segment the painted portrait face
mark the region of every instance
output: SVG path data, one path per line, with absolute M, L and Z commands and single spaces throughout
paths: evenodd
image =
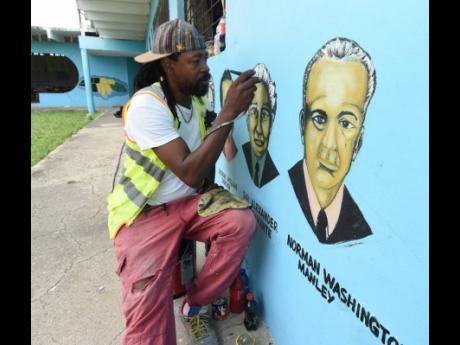
M 268 91 L 264 83 L 256 83 L 257 90 L 255 92 L 252 102 L 247 112 L 247 120 L 250 143 L 255 155 L 258 157 L 262 156 L 267 150 L 271 126 L 270 104 L 268 95 Z
M 306 117 L 305 136 L 305 154 L 308 172 L 316 193 L 327 190 L 337 192 L 349 170 L 353 159 L 353 152 L 359 138 L 364 119 L 364 106 L 367 89 L 368 77 L 365 67 L 359 62 L 354 61 L 348 62 L 320 59 L 312 66 L 307 83 L 307 105 L 308 113 Z M 324 207 L 329 205 L 320 205 Z

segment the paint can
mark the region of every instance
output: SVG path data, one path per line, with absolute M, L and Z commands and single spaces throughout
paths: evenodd
M 227 299 L 224 297 L 218 297 L 212 304 L 212 313 L 213 319 L 218 320 L 224 320 L 227 318 L 228 314 L 228 306 Z

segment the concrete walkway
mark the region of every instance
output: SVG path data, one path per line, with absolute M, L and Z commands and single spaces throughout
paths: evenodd
M 111 191 L 114 174 L 123 141 L 121 120 L 112 115 L 118 109 L 112 108 L 82 129 L 31 169 L 31 208 L 32 212 L 31 247 L 31 303 L 32 345 L 104 345 L 121 344 L 124 327 L 123 318 L 120 311 L 121 293 L 119 281 L 115 273 L 115 256 L 112 242 L 108 237 L 106 222 L 107 215 L 105 198 Z M 234 345 L 237 335 L 245 331 L 243 323 L 243 314 L 230 316 L 227 320 L 215 322 L 221 345 Z M 262 322 L 257 331 L 249 333 L 256 336 L 258 345 L 275 344 Z M 191 344 L 182 325 L 176 318 L 177 343 L 181 345 Z M 204 262 L 203 245 L 198 245 L 198 269 Z M 180 303 L 180 299 L 175 301 L 175 310 Z

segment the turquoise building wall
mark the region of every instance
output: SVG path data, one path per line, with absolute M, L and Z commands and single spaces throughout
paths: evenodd
M 134 87 L 133 82 L 136 75 L 141 65 L 136 62 L 133 58 L 126 58 L 127 60 L 126 65 L 127 63 L 127 72 L 129 84 L 129 94 L 131 97 L 134 93 Z
M 361 0 L 323 2 L 294 0 L 284 4 L 259 0 L 226 2 L 226 51 L 208 60 L 216 87 L 216 111 L 220 110 L 220 80 L 225 68 L 243 71 L 261 63 L 266 65 L 276 85 L 278 107 L 270 136 L 268 150 L 280 175 L 259 189 L 251 180 L 242 147 L 250 139 L 245 119 L 237 120 L 233 134 L 238 152 L 231 162 L 221 156 L 216 167 L 216 182 L 252 202 L 254 211 L 261 224 L 244 262 L 264 320 L 278 345 L 293 345 L 428 344 L 428 1 L 410 0 L 367 1 Z M 292 187 L 288 171 L 304 154 L 299 127 L 299 112 L 302 106 L 302 86 L 305 68 L 312 57 L 326 42 L 335 37 L 354 39 L 371 57 L 377 73 L 377 86 L 367 112 L 362 147 L 345 180 L 345 184 L 372 230 L 372 235 L 359 240 L 330 245 L 319 243 L 304 215 Z
M 139 66 L 131 57 L 119 57 L 92 55 L 88 54 L 91 77 L 104 77 L 113 78 L 120 84 L 126 88 L 126 92 L 115 92 L 111 94 L 102 95 L 97 92 L 93 92 L 93 97 L 96 107 L 122 106 L 128 99 L 133 90 L 132 83 Z M 64 93 L 40 93 L 39 98 L 41 102 L 31 104 L 35 107 L 53 107 L 66 106 L 87 107 L 85 88 L 77 84 L 75 88 L 68 92 Z M 67 56 L 75 65 L 78 70 L 79 76 L 79 83 L 83 78 L 83 70 L 79 45 L 75 43 L 41 42 L 31 42 L 31 53 L 58 53 Z

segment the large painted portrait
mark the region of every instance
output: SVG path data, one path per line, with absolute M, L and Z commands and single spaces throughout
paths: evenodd
M 275 83 L 271 78 L 270 74 L 267 68 L 264 64 L 257 64 L 254 68 L 255 76 L 259 78 L 260 82 L 256 84 L 256 90 L 252 101 L 247 112 L 247 125 L 249 137 L 249 142 L 245 143 L 242 147 L 250 176 L 255 185 L 256 185 L 259 189 L 279 175 L 279 173 L 272 159 L 268 150 L 269 140 L 276 112 L 276 87 Z
M 290 179 L 298 201 L 306 219 L 320 242 L 326 244 L 334 244 L 363 238 L 372 234 L 372 231 L 344 183 L 346 177 L 355 161 L 363 142 L 366 111 L 376 88 L 376 73 L 370 55 L 355 42 L 345 38 L 334 38 L 326 43 L 314 56 L 307 65 L 304 75 L 303 83 L 302 108 L 299 115 L 300 133 L 303 146 L 304 157 L 289 170 Z

